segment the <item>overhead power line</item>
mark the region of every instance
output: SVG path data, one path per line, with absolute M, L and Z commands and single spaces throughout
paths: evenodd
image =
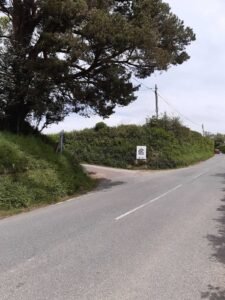
M 202 127 L 202 124 L 200 124 L 192 120 L 188 117 L 186 116 L 182 113 L 169 102 L 166 98 L 162 96 L 158 93 L 158 96 L 169 106 L 178 114 L 184 119 L 185 119 L 189 122 L 190 122 L 195 125 L 201 127 Z
M 169 100 L 164 97 L 160 94 L 158 92 L 158 88 L 156 88 L 157 86 L 154 88 L 152 88 L 145 84 L 135 78 L 133 78 L 134 80 L 142 86 L 146 88 L 148 90 L 152 91 L 155 95 L 156 96 L 157 94 L 156 100 L 158 96 L 164 102 L 174 111 L 181 117 L 187 121 L 195 125 L 195 126 L 202 127 L 202 124 L 200 124 L 192 120 L 188 117 L 186 116 L 178 110 L 175 106 L 171 104 Z M 156 103 L 156 115 L 158 115 L 158 101 L 156 101 L 157 105 Z

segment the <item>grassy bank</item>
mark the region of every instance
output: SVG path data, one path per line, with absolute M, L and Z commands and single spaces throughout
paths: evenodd
M 213 141 L 201 135 L 200 133 L 192 131 L 188 128 L 183 126 L 177 118 L 172 119 L 165 116 L 161 120 L 151 119 L 145 126 L 128 125 L 124 125 L 117 127 L 108 127 L 103 123 L 97 124 L 95 128 L 72 132 L 66 134 L 66 148 L 77 161 L 82 162 L 105 165 L 114 167 L 131 168 L 135 166 L 136 148 L 137 145 L 146 145 L 148 148 L 148 158 L 145 167 L 152 169 L 164 169 L 181 167 L 190 165 L 200 161 L 205 160 L 213 156 L 214 150 L 214 145 Z
M 53 147 L 41 137 L 25 136 L 19 136 L 7 133 L 0 133 L 0 215 L 10 214 L 10 212 L 15 212 L 34 207 L 54 203 L 62 199 L 75 194 L 84 192 L 90 189 L 94 186 L 94 182 L 85 174 L 81 168 L 69 154 L 56 154 Z

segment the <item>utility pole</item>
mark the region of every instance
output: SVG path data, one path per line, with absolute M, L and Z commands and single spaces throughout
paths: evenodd
M 205 131 L 204 124 L 202 124 L 202 128 L 203 136 L 205 136 Z
M 156 116 L 157 120 L 159 116 L 159 112 L 158 97 L 158 88 L 156 84 L 155 86 L 155 102 Z

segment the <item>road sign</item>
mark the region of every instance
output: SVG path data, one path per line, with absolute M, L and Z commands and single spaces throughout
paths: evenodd
M 137 160 L 146 160 L 147 158 L 147 147 L 145 146 L 137 146 L 136 157 Z
M 64 149 L 64 131 L 61 131 L 59 135 L 59 142 L 57 146 L 56 152 L 58 152 L 62 153 Z

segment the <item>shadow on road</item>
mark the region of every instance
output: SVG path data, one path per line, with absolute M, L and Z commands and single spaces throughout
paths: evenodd
M 127 182 L 119 181 L 115 181 L 103 178 L 100 178 L 99 180 L 99 184 L 96 189 L 96 191 L 107 190 L 117 186 L 125 184 Z
M 221 212 L 221 217 L 218 219 L 215 220 L 219 223 L 218 230 L 218 234 L 216 235 L 208 235 L 207 237 L 214 249 L 214 252 L 213 257 L 215 258 L 221 263 L 225 264 L 225 199 L 223 199 L 224 204 L 219 207 L 217 211 Z
M 225 265 L 225 198 L 221 200 L 221 206 L 216 210 L 221 213 L 219 218 L 214 220 L 218 223 L 217 224 L 218 230 L 216 235 L 208 235 L 207 238 L 209 241 L 213 249 L 214 253 L 212 254 L 212 258 L 216 259 L 219 262 Z M 225 300 L 225 278 L 224 281 L 224 287 L 215 287 L 211 285 L 208 286 L 208 290 L 207 292 L 203 292 L 201 296 L 202 299 L 217 300 Z M 225 180 L 225 173 L 220 173 L 222 174 L 215 174 L 214 176 L 223 178 Z M 223 181 L 224 185 L 225 181 Z
M 113 188 L 114 187 L 125 184 L 127 183 L 124 181 L 112 180 L 107 178 L 101 177 L 95 172 L 89 171 L 88 174 L 90 176 L 98 181 L 98 184 L 96 189 L 94 190 L 96 191 L 100 191 Z
M 210 285 L 208 287 L 208 291 L 204 293 L 202 293 L 202 297 L 201 297 L 202 299 L 217 300 L 224 300 L 225 298 L 225 290 L 222 290 L 222 289 L 218 287 L 214 287 Z

